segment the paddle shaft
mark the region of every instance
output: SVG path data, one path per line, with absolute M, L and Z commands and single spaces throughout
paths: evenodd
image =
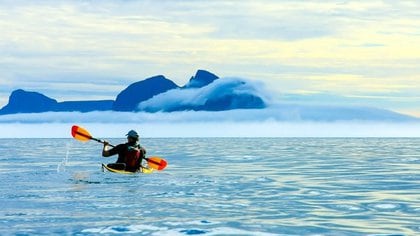
M 98 139 L 95 138 L 87 134 L 77 131 L 76 130 L 76 134 L 92 140 L 96 141 L 100 143 L 104 143 L 105 141 Z M 113 145 L 109 144 L 109 146 L 114 147 Z

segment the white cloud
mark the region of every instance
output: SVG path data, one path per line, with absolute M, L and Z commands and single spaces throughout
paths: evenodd
M 394 122 L 412 122 L 416 119 L 385 110 L 363 107 L 337 106 L 301 105 L 289 104 L 282 105 L 272 105 L 268 108 L 264 109 L 240 109 L 216 112 L 202 111 L 190 111 L 172 112 L 168 113 L 164 112 L 149 113 L 143 112 L 124 112 L 102 111 L 84 113 L 76 112 L 54 112 L 23 114 L 0 115 L 0 123 L 14 123 L 18 122 L 23 123 L 95 123 L 97 122 L 106 124 L 121 123 L 175 123 L 226 122 L 264 122 L 268 121 L 285 122 L 327 122 L 350 121 L 376 121 L 383 122 L 387 121 Z
M 142 138 L 153 137 L 420 137 L 420 123 L 398 123 L 376 122 L 335 122 L 331 123 L 321 122 L 288 122 L 267 121 L 263 122 L 207 122 L 179 123 L 169 122 L 159 123 L 139 122 L 106 124 L 102 123 L 46 123 L 34 124 L 12 123 L 0 123 L 0 138 L 71 138 L 70 130 L 72 125 L 79 125 L 87 129 L 95 138 L 119 138 L 123 139 L 127 131 L 133 129 L 138 130 Z
M 237 95 L 246 94 L 254 94 L 257 96 L 267 94 L 263 89 L 261 84 L 236 78 L 223 78 L 216 80 L 207 86 L 200 88 L 179 89 L 169 90 L 169 91 L 158 95 L 150 99 L 139 104 L 139 109 L 153 112 L 160 111 L 169 111 L 174 110 L 174 108 L 186 106 L 186 107 L 199 106 L 204 105 L 209 98 L 222 97 L 231 94 Z

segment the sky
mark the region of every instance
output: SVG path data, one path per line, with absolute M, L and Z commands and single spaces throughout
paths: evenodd
M 258 81 L 264 84 L 279 102 L 322 105 L 331 104 L 361 105 L 382 108 L 420 117 L 420 13 L 420 1 L 283 1 L 279 0 L 207 1 L 194 0 L 186 1 L 133 1 L 129 0 L 79 1 L 32 1 L 26 0 L 0 1 L 0 107 L 5 105 L 11 92 L 18 88 L 40 92 L 59 101 L 74 100 L 114 99 L 119 92 L 132 83 L 161 73 L 179 85 L 183 86 L 198 69 L 206 69 L 222 77 L 238 77 Z

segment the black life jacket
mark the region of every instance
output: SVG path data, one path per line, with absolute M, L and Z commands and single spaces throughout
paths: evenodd
M 140 165 L 141 165 L 141 161 L 144 155 L 143 151 L 140 145 L 137 144 L 133 146 L 127 145 L 127 150 L 125 154 L 125 158 L 126 170 L 134 171 L 138 169 L 139 169 Z

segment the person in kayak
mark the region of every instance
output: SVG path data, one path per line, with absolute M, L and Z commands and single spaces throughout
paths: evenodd
M 142 147 L 140 146 L 139 141 L 139 136 L 137 132 L 131 129 L 127 134 L 127 143 L 120 144 L 107 151 L 108 142 L 104 140 L 104 145 L 102 155 L 104 157 L 114 156 L 112 155 L 118 154 L 118 158 L 116 163 L 112 163 L 107 165 L 109 167 L 114 169 L 123 170 L 134 172 L 138 171 L 142 165 L 142 161 L 145 157 L 147 151 Z

